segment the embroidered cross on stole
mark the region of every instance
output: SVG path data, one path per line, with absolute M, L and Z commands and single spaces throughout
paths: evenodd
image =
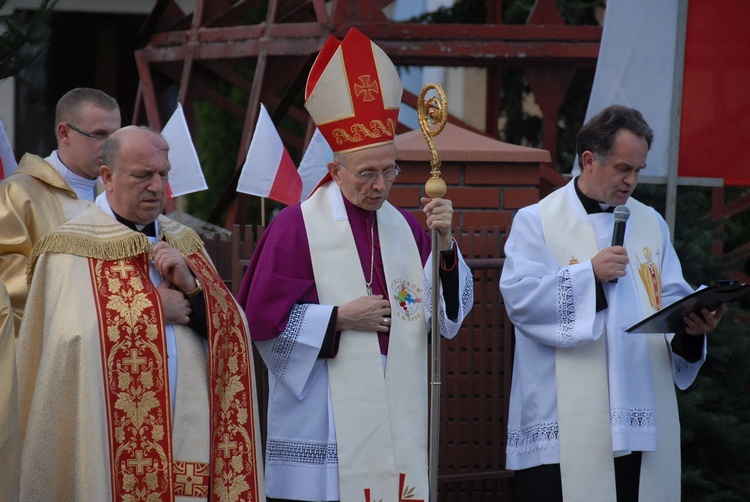
M 203 285 L 206 302 L 209 346 L 208 363 L 208 401 L 200 405 L 211 412 L 205 432 L 210 432 L 210 463 L 174 458 L 173 425 L 169 386 L 165 326 L 159 295 L 150 280 L 146 253 L 121 260 L 88 259 L 99 322 L 107 417 L 112 487 L 112 500 L 144 499 L 173 500 L 178 496 L 206 498 L 210 490 L 211 500 L 260 500 L 263 496 L 260 448 L 253 366 L 245 321 L 233 298 L 202 253 L 196 252 L 185 258 Z M 185 395 L 178 386 L 178 398 Z

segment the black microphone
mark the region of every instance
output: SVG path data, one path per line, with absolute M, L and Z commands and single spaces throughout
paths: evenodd
M 629 209 L 624 205 L 619 205 L 614 210 L 614 225 L 611 246 L 622 246 L 624 242 L 624 238 L 626 226 L 626 223 L 630 215 Z M 610 280 L 610 282 L 617 282 L 617 278 Z
M 614 210 L 614 226 L 611 246 L 623 246 L 626 224 L 630 214 L 628 207 L 624 205 L 619 205 Z

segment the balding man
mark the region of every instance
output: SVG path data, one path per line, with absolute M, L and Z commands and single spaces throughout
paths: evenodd
M 23 442 L 21 488 L 21 500 L 104 500 L 145 499 L 172 500 L 181 497 L 228 500 L 263 500 L 262 479 L 251 355 L 245 317 L 211 264 L 197 233 L 161 215 L 169 173 L 168 146 L 161 134 L 146 128 L 131 126 L 117 131 L 105 142 L 101 175 L 106 191 L 96 199 L 95 206 L 38 242 L 29 258 L 33 271 L 27 308 L 18 341 L 20 413 Z

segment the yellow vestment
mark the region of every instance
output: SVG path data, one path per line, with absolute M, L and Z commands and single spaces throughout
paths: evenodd
M 60 175 L 53 166 L 40 157 L 30 154 L 24 154 L 15 173 L 0 182 L 0 260 L 0 280 L 4 282 L 10 296 L 17 336 L 28 292 L 26 282 L 26 261 L 34 245 L 44 236 L 79 214 L 92 205 L 91 201 L 81 200 Z
M 208 351 L 202 338 L 186 326 L 173 325 L 178 351 L 178 382 L 168 380 L 163 315 L 159 296 L 148 277 L 148 257 L 151 245 L 145 236 L 125 227 L 95 206 L 39 241 L 29 258 L 29 267 L 34 269 L 27 307 L 18 340 L 20 421 L 23 444 L 21 494 L 23 500 L 174 500 L 205 499 L 210 487 L 211 500 L 263 500 L 261 457 L 253 367 L 245 318 L 206 256 L 199 238 L 193 231 L 165 217 L 159 217 L 160 237 L 180 252 L 203 285 L 207 313 Z M 169 400 L 169 387 L 177 385 L 174 404 Z
M 12 316 L 9 298 L 5 288 L 0 281 L 0 488 L 0 502 L 14 502 L 18 500 L 19 490 L 19 471 L 20 449 L 18 415 L 18 404 L 17 383 L 15 369 L 15 341 Z

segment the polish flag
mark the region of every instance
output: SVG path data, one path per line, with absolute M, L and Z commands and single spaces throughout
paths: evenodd
M 750 18 L 747 0 L 723 0 L 719 8 L 712 2 L 695 0 L 608 0 L 597 66 L 585 121 L 612 103 L 638 108 L 654 131 L 654 140 L 647 158 L 647 168 L 641 173 L 640 182 L 666 183 L 669 175 L 677 175 L 678 185 L 729 185 L 750 186 L 750 150 L 747 139 L 750 135 L 750 50 L 750 38 L 746 33 Z
M 163 129 L 162 134 L 169 145 L 169 159 L 171 166 L 167 194 L 170 199 L 183 195 L 208 189 L 202 170 L 185 118 L 182 107 L 178 102 L 178 106 Z
M 287 205 L 291 205 L 300 202 L 303 184 L 295 165 L 288 153 L 265 107 L 261 103 L 259 116 L 251 143 L 238 182 L 237 191 L 257 196 L 270 198 Z
M 316 128 L 301 161 L 298 171 L 303 183 L 301 200 L 305 200 L 328 172 L 327 164 L 333 160 L 333 151 L 318 128 Z
M 7 177 L 14 173 L 17 167 L 17 164 L 7 135 L 1 119 L 0 120 L 0 179 Z

